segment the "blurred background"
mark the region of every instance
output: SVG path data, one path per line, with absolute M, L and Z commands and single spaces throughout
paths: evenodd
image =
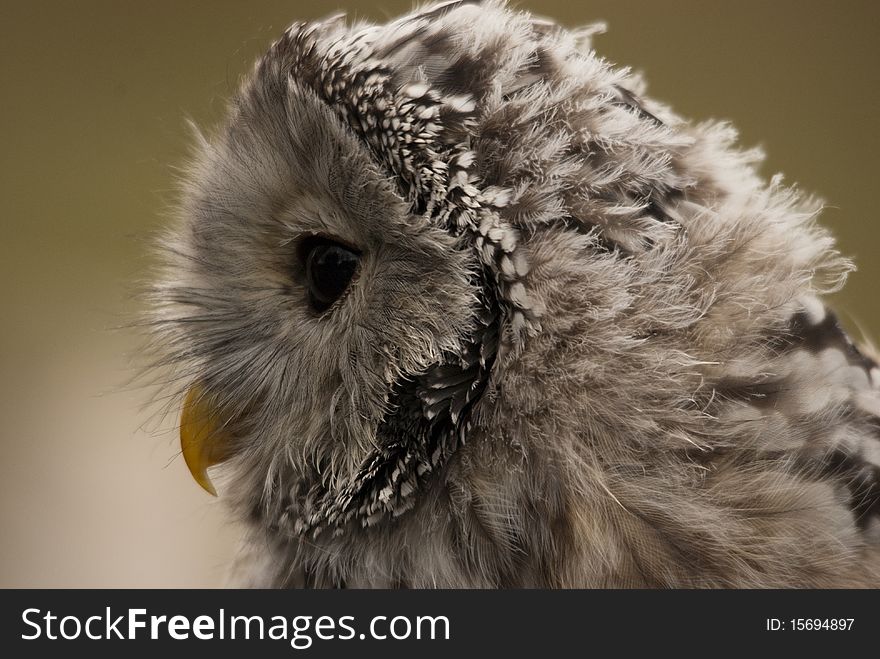
M 252 61 L 290 22 L 344 10 L 356 16 L 384 20 L 411 7 L 410 0 L 307 2 L 299 0 L 194 0 L 27 2 L 3 1 L 0 10 L 0 289 L 4 311 L 0 329 L 0 587 L 221 586 L 224 564 L 231 558 L 237 530 L 224 521 L 223 509 L 193 482 L 177 453 L 175 416 L 162 419 L 145 406 L 146 392 L 128 385 L 139 340 L 132 330 L 118 329 L 138 311 L 130 293 L 149 271 L 148 236 L 163 223 L 174 197 L 174 167 L 182 162 L 189 144 L 186 118 L 206 126 L 221 119 L 225 101 Z M 744 146 L 763 145 L 768 153 L 764 174 L 777 172 L 829 201 L 822 221 L 836 231 L 842 251 L 856 258 L 859 269 L 836 301 L 851 328 L 862 326 L 880 334 L 880 311 L 874 301 L 880 276 L 880 237 L 875 210 L 880 140 L 877 125 L 880 4 L 872 0 L 665 0 L 645 3 L 632 0 L 566 0 L 518 3 L 570 26 L 604 20 L 610 32 L 595 39 L 596 50 L 613 62 L 646 72 L 650 93 L 693 119 L 725 118 L 739 127 Z

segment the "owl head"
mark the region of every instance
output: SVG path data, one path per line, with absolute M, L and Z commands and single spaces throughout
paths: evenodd
M 511 309 L 521 332 L 536 317 L 518 280 L 527 266 L 516 250 L 516 231 L 497 214 L 510 192 L 476 184 L 475 157 L 467 137 L 476 105 L 468 89 L 432 85 L 414 52 L 431 23 L 453 7 L 443 6 L 384 28 L 345 25 L 338 17 L 318 24 L 291 26 L 264 56 L 233 101 L 227 123 L 212 137 L 201 140 L 185 186 L 181 223 L 164 241 L 169 270 L 156 295 L 163 341 L 187 386 L 181 428 L 183 453 L 198 482 L 213 492 L 206 468 L 222 461 L 230 471 L 243 507 L 277 525 L 317 532 L 353 521 L 366 525 L 404 513 L 415 502 L 418 489 L 466 436 L 498 347 L 502 295 L 518 301 Z
M 641 81 L 607 64 L 590 50 L 590 29 L 572 32 L 495 2 L 473 4 L 455 1 L 422 9 L 386 25 L 348 24 L 342 17 L 291 26 L 261 58 L 230 103 L 226 123 L 199 142 L 185 181 L 179 221 L 162 242 L 165 271 L 154 291 L 154 327 L 182 399 L 182 452 L 197 481 L 213 492 L 206 468 L 219 464 L 224 497 L 257 528 L 288 537 L 316 538 L 389 527 L 412 515 L 451 473 L 520 470 L 504 496 L 540 491 L 548 501 L 562 488 L 581 485 L 536 477 L 538 465 L 557 465 L 594 449 L 609 456 L 664 447 L 686 450 L 703 443 L 708 389 L 700 389 L 721 354 L 728 360 L 774 321 L 781 327 L 805 280 L 838 284 L 841 268 L 824 234 L 810 224 L 815 208 L 776 183 L 768 188 L 753 172 L 757 154 L 735 151 L 732 130 L 717 124 L 689 126 L 660 104 L 643 100 Z M 745 309 L 780 310 L 760 323 Z M 766 246 L 785 244 L 776 260 L 767 261 Z M 575 440 L 584 451 L 565 453 Z

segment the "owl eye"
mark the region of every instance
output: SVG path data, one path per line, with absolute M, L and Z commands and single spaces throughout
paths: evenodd
M 305 276 L 309 294 L 309 301 L 315 311 L 322 312 L 331 307 L 346 291 L 358 267 L 360 254 L 350 248 L 324 237 L 315 237 L 307 240 L 302 246 L 301 253 L 305 266 Z

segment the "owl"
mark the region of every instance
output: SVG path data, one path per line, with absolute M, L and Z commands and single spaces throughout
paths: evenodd
M 150 295 L 156 364 L 169 371 L 181 404 L 181 453 L 198 484 L 221 497 L 245 531 L 232 583 L 260 587 L 880 587 L 880 373 L 874 360 L 850 339 L 822 299 L 842 286 L 851 266 L 816 219 L 821 203 L 756 172 L 762 154 L 738 149 L 734 129 L 716 122 L 692 124 L 645 95 L 641 79 L 604 61 L 590 46 L 595 27 L 572 31 L 496 1 L 456 1 L 424 7 L 382 26 L 338 17 L 290 26 L 257 63 L 231 101 L 224 124 L 198 141 L 183 183 L 178 221 L 159 242 L 164 264 Z

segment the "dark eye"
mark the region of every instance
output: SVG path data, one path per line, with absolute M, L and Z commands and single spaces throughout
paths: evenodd
M 313 237 L 304 242 L 300 251 L 305 267 L 305 274 L 311 306 L 318 312 L 325 311 L 344 294 L 357 270 L 360 254 L 350 248 L 324 237 Z

